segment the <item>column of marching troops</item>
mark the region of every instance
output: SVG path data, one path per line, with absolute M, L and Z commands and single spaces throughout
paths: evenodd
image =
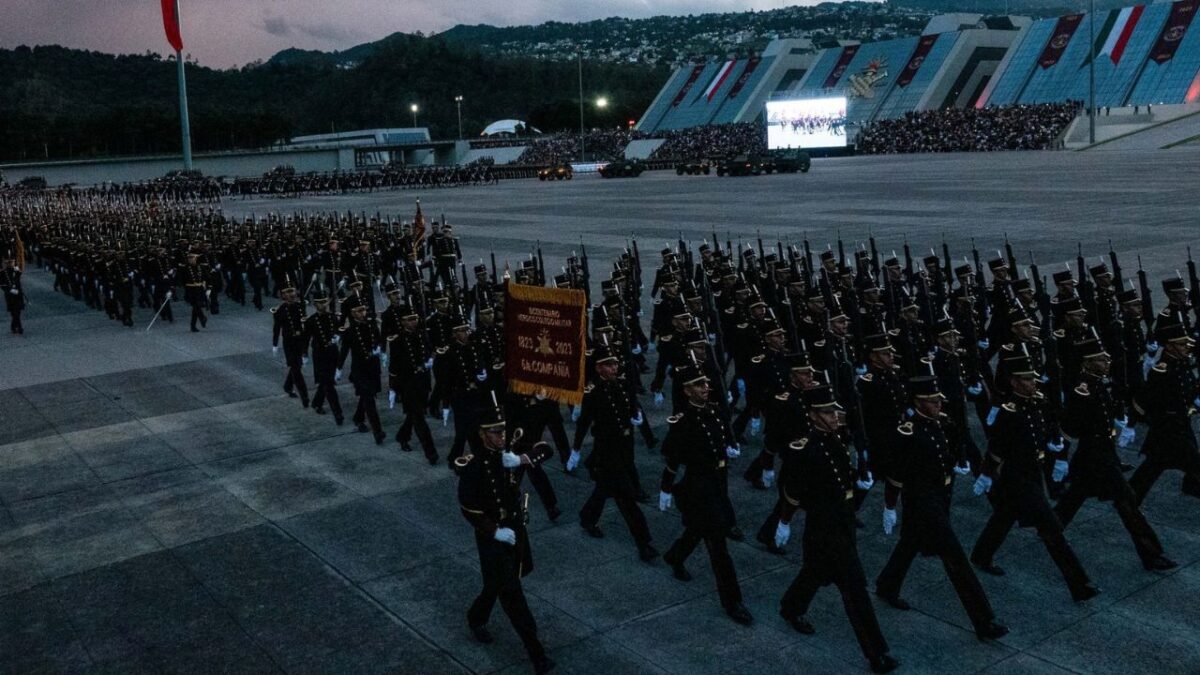
M 876 673 L 896 668 L 874 611 L 856 547 L 860 508 L 876 484 L 883 493 L 882 527 L 900 533 L 894 552 L 875 580 L 874 594 L 899 611 L 911 608 L 900 591 L 916 556 L 938 556 L 981 641 L 1005 635 L 974 572 L 1004 576 L 994 557 L 1013 525 L 1035 528 L 1075 601 L 1099 594 L 1063 532 L 1089 498 L 1112 503 L 1146 571 L 1174 568 L 1139 506 L 1164 470 L 1184 472 L 1183 492 L 1200 497 L 1200 455 L 1190 419 L 1200 405 L 1195 362 L 1195 268 L 1161 283 L 1167 304 L 1155 314 L 1145 274 L 1138 270 L 1139 290 L 1126 289 L 1117 256 L 1052 272 L 1052 290 L 1035 264 L 1022 271 L 1011 252 L 955 264 L 944 243 L 942 257 L 879 256 L 873 242 L 845 256 L 842 243 L 813 255 L 808 244 L 759 248 L 679 241 L 665 248 L 649 289 L 649 334 L 643 330 L 643 267 L 635 241 L 604 275 L 594 275 L 585 250 L 568 258 L 560 274 L 547 273 L 540 247 L 514 269 L 481 263 L 468 272 L 458 240 L 444 221 L 427 229 L 419 208 L 412 224 L 359 214 L 278 214 L 238 221 L 206 208 L 88 204 L 82 209 L 30 205 L 5 212 L 7 260 L 0 284 L 7 298 L 21 287 L 11 252 L 17 239 L 54 276 L 56 288 L 129 324 L 133 299 L 169 322 L 173 292 L 182 287 L 197 331 L 221 295 L 262 308 L 265 296 L 283 300 L 272 312 L 273 343 L 288 367 L 283 389 L 307 408 L 345 423 L 336 385 L 347 365 L 356 400 L 353 424 L 380 444 L 386 439 L 375 400 L 382 392 L 404 415 L 394 439 L 406 453 L 415 440 L 431 465 L 439 461 L 427 418 L 453 421 L 454 437 L 446 459 L 458 475 L 460 509 L 474 529 L 485 586 L 466 617 L 474 638 L 491 643 L 487 620 L 498 599 L 540 673 L 551 669 L 519 581 L 532 570 L 526 474 L 552 522 L 562 514 L 544 464 L 556 456 L 570 474 L 583 464 L 595 486 L 578 516 L 587 536 L 604 537 L 598 523 L 607 500 L 614 500 L 644 562 L 658 559 L 640 504 L 653 503 L 638 474 L 634 450 L 637 435 L 649 449 L 659 445 L 641 400 L 670 407 L 657 504 L 681 512 L 684 531 L 662 556 L 678 581 L 692 580 L 685 564 L 701 541 L 707 549 L 722 607 L 736 623 L 750 624 L 726 541 L 745 539 L 727 491 L 735 459 L 752 488 L 777 491 L 776 503 L 753 536 L 768 552 L 784 554 L 796 514 L 803 511 L 803 566 L 779 603 L 781 619 L 801 634 L 815 632 L 806 611 L 821 586 L 836 585 L 863 653 Z M 507 283 L 583 289 L 589 297 L 588 383 L 569 438 L 560 404 L 543 397 L 511 394 L 504 380 L 503 307 Z M 968 556 L 952 527 L 952 488 L 964 478 L 991 501 L 993 512 Z M 1143 461 L 1131 475 L 1116 450 L 1133 442 L 1144 424 Z M 981 448 L 971 433 L 971 416 L 983 431 Z M 760 451 L 751 454 L 747 436 L 762 436 Z M 311 361 L 314 389 L 310 394 L 305 366 Z M 590 298 L 594 276 L 602 296 Z

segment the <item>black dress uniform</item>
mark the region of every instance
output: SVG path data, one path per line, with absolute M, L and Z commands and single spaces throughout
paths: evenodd
M 21 319 L 21 314 L 25 307 L 26 301 L 21 281 L 22 271 L 14 265 L 5 268 L 0 274 L 0 291 L 4 294 L 7 311 L 10 315 L 10 329 L 13 334 L 23 334 L 23 327 Z
M 869 371 L 860 376 L 857 383 L 861 402 L 863 424 L 866 435 L 870 466 L 875 474 L 881 477 L 889 475 L 892 450 L 892 441 L 897 425 L 901 422 L 908 405 L 908 395 L 900 376 L 900 369 L 894 365 L 888 368 L 870 367 Z M 894 351 L 885 335 L 873 335 L 866 338 L 866 348 L 867 352 L 882 351 Z
M 1032 396 L 1021 396 L 1013 392 L 1010 402 L 1002 404 L 993 421 L 989 439 L 988 454 L 981 479 L 993 480 L 989 495 L 994 510 L 972 550 L 971 562 L 996 576 L 1004 572 L 993 563 L 994 556 L 1014 524 L 1036 528 L 1040 538 L 1063 576 L 1074 599 L 1081 600 L 1092 597 L 1098 593 L 1063 534 L 1062 526 L 1049 503 L 1043 465 L 1047 443 L 1057 436 L 1048 419 L 1046 398 L 1038 391 Z M 1036 375 L 1027 357 L 1017 357 L 1008 363 L 1009 373 Z
M 304 321 L 305 332 L 308 341 L 307 346 L 312 358 L 314 380 L 316 387 L 311 401 L 313 409 L 317 412 L 323 414 L 323 406 L 327 400 L 336 423 L 342 425 L 344 418 L 336 388 L 335 376 L 338 365 L 338 343 L 341 339 L 338 330 L 337 317 L 327 309 L 331 301 L 327 296 L 319 294 L 314 300 L 318 310 Z
M 468 623 L 478 639 L 486 642 L 492 640 L 484 629 L 497 600 L 517 633 L 538 672 L 546 672 L 552 666 L 537 635 L 537 626 L 522 589 L 521 579 L 533 571 L 533 562 L 529 536 L 526 528 L 527 506 L 519 492 L 519 485 L 513 471 L 504 467 L 500 451 L 488 450 L 456 458 L 454 465 L 459 477 L 458 496 L 461 513 L 473 527 L 484 587 L 469 609 L 467 615 Z M 544 443 L 523 450 L 530 463 L 537 464 L 549 457 L 552 451 Z M 515 534 L 515 545 L 496 540 L 496 532 L 502 528 L 510 530 Z M 505 422 L 496 411 L 488 411 L 484 426 L 503 426 Z M 478 433 L 479 425 L 471 429 L 471 433 Z M 514 452 L 521 453 L 523 448 L 514 448 Z
M 636 501 L 641 489 L 634 480 L 634 442 L 633 420 L 642 414 L 624 379 L 617 377 L 606 380 L 598 376 L 585 392 L 576 431 L 575 446 L 580 448 L 583 438 L 590 429 L 593 437 L 592 451 L 583 462 L 594 482 L 594 489 L 580 511 L 580 525 L 591 534 L 597 537 L 599 519 L 608 499 L 613 499 L 644 559 L 652 559 L 651 536 L 645 519 Z M 608 346 L 600 345 L 595 348 L 596 363 L 619 361 Z
M 303 358 L 306 354 L 308 337 L 305 327 L 306 314 L 303 302 L 299 300 L 290 301 L 270 310 L 273 315 L 273 347 L 278 347 L 282 338 L 284 355 L 288 373 L 283 385 L 283 390 L 290 396 L 294 396 L 294 390 L 299 394 L 303 407 L 309 407 L 309 398 L 303 370 Z M 283 291 L 296 291 L 293 287 Z
M 781 599 L 780 614 L 798 631 L 808 633 L 814 629 L 803 618 L 818 590 L 829 583 L 837 586 L 861 649 L 876 670 L 885 671 L 896 666 L 888 655 L 889 647 L 882 633 L 866 588 L 866 578 L 858 556 L 855 495 L 856 472 L 850 450 L 838 433 L 813 428 L 806 436 L 790 445 L 796 456 L 796 470 L 788 470 L 783 489 L 785 504 L 782 520 L 790 521 L 797 509 L 806 511 L 803 541 L 803 566 Z M 832 389 L 823 386 L 809 390 L 805 398 L 809 408 L 841 408 L 834 399 Z
M 207 282 L 204 270 L 198 263 L 195 254 L 189 254 L 189 264 L 183 268 L 180 277 L 180 283 L 184 286 L 185 299 L 191 307 L 191 318 L 190 327 L 192 332 L 198 332 L 197 323 L 205 328 L 207 324 L 207 319 L 204 313 L 204 309 L 207 303 Z
M 1190 418 L 1197 413 L 1196 400 L 1200 393 L 1200 385 L 1186 357 L 1179 359 L 1165 353 L 1159 363 L 1150 369 L 1145 385 L 1135 395 L 1133 406 L 1135 419 L 1146 421 L 1149 427 L 1140 451 L 1146 458 L 1131 477 L 1129 482 L 1134 491 L 1139 505 L 1162 473 L 1167 470 L 1178 470 L 1184 472 L 1183 493 L 1200 498 L 1200 452 Z M 1159 343 L 1184 342 L 1190 351 L 1194 345 L 1182 323 L 1173 323 L 1155 332 Z
M 961 453 L 952 446 L 952 438 L 961 438 L 961 434 L 951 433 L 952 419 L 943 412 L 932 418 L 917 411 L 896 429 L 894 456 L 884 498 L 889 508 L 895 508 L 898 499 L 904 504 L 899 541 L 888 561 L 876 580 L 876 593 L 895 606 L 906 609 L 908 604 L 900 600 L 901 586 L 916 555 L 939 557 L 953 586 L 979 637 L 996 638 L 1008 631 L 995 624 L 993 610 L 952 527 L 950 511 L 956 465 Z M 913 395 L 918 398 L 944 398 L 934 377 L 924 376 L 910 380 Z
M 397 323 L 397 332 L 387 337 L 389 348 L 389 386 L 400 401 L 405 418 L 396 435 L 396 440 L 405 451 L 412 451 L 409 442 L 414 432 L 428 461 L 432 464 L 436 464 L 438 457 L 425 415 L 426 404 L 429 398 L 431 385 L 432 352 L 428 340 L 419 327 L 411 331 L 404 329 Z M 406 304 L 393 305 L 397 322 L 417 317 L 417 312 Z
M 1075 452 L 1070 464 L 1069 485 L 1054 509 L 1065 529 L 1088 497 L 1094 497 L 1101 501 L 1110 501 L 1131 537 L 1143 565 L 1148 569 L 1168 569 L 1173 566 L 1163 558 L 1163 548 L 1155 532 L 1137 507 L 1135 494 L 1124 478 L 1113 440 L 1118 431 L 1116 422 L 1120 414 L 1120 406 L 1114 399 L 1109 382 L 1084 368 L 1075 387 L 1067 391 L 1063 424 L 1064 434 L 1075 440 Z M 1101 344 L 1095 340 L 1089 340 L 1079 345 L 1078 350 L 1083 360 L 1106 355 Z
M 716 405 L 708 402 L 697 404 L 689 402 L 682 413 L 668 418 L 669 428 L 662 450 L 666 465 L 662 476 L 661 491 L 672 497 L 681 512 L 684 531 L 664 555 L 664 560 L 674 568 L 678 578 L 689 578 L 682 565 L 702 540 L 706 545 L 716 581 L 720 601 L 726 612 L 743 624 L 753 620 L 742 604 L 742 596 L 733 563 L 727 548 L 726 539 L 735 523 L 733 507 L 728 495 L 728 448 L 736 445 L 728 426 Z M 689 366 L 678 374 L 685 385 L 708 379 L 698 370 Z
M 376 321 L 372 318 L 368 317 L 363 320 L 350 318 L 342 331 L 340 363 L 343 363 L 348 355 L 353 355 L 349 379 L 354 386 L 359 401 L 353 419 L 360 432 L 366 432 L 368 423 L 378 445 L 386 437 L 381 426 L 376 405 L 375 396 L 382 390 L 380 360 L 383 344 Z M 367 308 L 364 302 L 347 308 L 351 311 L 357 307 Z
M 464 445 L 469 444 L 473 453 L 479 446 L 479 440 L 471 432 L 483 403 L 483 392 L 486 387 L 488 369 L 475 343 L 469 342 L 463 345 L 452 339 L 448 345 L 437 349 L 434 362 L 434 370 L 440 398 L 448 403 L 454 419 L 455 435 L 448 458 L 453 461 L 463 454 Z M 467 327 L 466 319 L 460 316 L 455 322 L 455 327 Z
M 558 409 L 557 402 L 536 396 L 511 393 L 505 395 L 502 375 L 488 378 L 494 387 L 488 394 L 504 400 L 505 414 L 509 421 L 509 427 L 520 430 L 523 438 L 528 442 L 540 441 L 545 430 L 546 418 L 551 411 L 557 415 Z M 522 466 L 516 470 L 518 485 L 527 474 L 551 521 L 555 521 L 561 514 L 556 493 L 544 468 L 540 465 Z

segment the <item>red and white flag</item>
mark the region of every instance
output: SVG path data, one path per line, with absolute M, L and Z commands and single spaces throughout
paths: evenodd
M 180 31 L 180 27 L 179 18 L 177 10 L 177 0 L 161 0 L 163 19 L 167 40 L 172 47 L 177 52 L 182 52 L 183 48 L 183 43 Z
M 717 73 L 706 89 L 704 95 L 707 101 L 711 102 L 716 93 L 724 82 L 732 72 L 736 63 L 736 59 L 726 62 Z
M 1145 9 L 1143 5 L 1123 8 L 1119 13 L 1115 23 L 1108 35 L 1099 52 L 1099 56 L 1108 56 L 1114 65 L 1119 62 L 1134 30 Z

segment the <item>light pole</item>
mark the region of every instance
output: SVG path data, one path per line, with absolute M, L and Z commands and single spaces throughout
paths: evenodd
M 463 99 L 463 95 L 456 95 L 454 100 L 455 100 L 457 108 L 458 128 L 458 139 L 462 140 L 463 136 L 462 125 L 462 119 L 461 110 Z
M 1089 144 L 1094 145 L 1096 141 L 1096 113 L 1095 90 L 1095 65 L 1096 53 L 1094 23 L 1095 11 L 1095 0 L 1090 0 L 1089 19 L 1089 48 L 1090 52 L 1089 65 L 1089 99 L 1088 106 L 1089 128 Z
M 417 113 L 419 109 L 418 104 L 414 103 L 410 107 L 411 112 L 413 120 L 413 127 L 416 128 L 417 126 Z
M 584 117 L 583 79 L 582 78 L 582 52 L 581 48 L 577 48 L 578 80 L 578 86 L 580 113 L 580 162 L 586 161 Z

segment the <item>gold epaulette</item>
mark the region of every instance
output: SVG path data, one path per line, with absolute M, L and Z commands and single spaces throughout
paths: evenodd
M 913 424 L 910 422 L 904 422 L 897 427 L 897 431 L 901 434 L 907 436 L 913 435 Z
M 1016 404 L 1009 402 L 1011 403 L 1004 403 L 1001 407 L 1005 410 L 1011 413 L 1015 413 L 1017 410 Z
M 658 336 L 659 343 L 664 343 L 669 342 L 673 339 L 674 335 L 672 333 L 667 335 L 662 335 Z
M 449 347 L 440 347 L 435 350 L 435 354 L 442 355 L 448 352 Z
M 1155 365 L 1152 369 L 1153 372 L 1166 373 L 1168 369 L 1168 365 L 1164 362 Z
M 775 396 L 776 399 L 782 401 L 788 401 L 790 394 L 787 392 L 783 392 Z
M 669 416 L 666 421 L 670 424 L 674 424 L 681 420 L 685 416 L 681 412 L 680 414 Z
M 1007 351 L 1014 351 L 1015 347 L 1016 346 L 1012 343 L 1008 343 L 1001 345 L 1001 349 Z
M 1059 329 L 1052 332 L 1055 337 L 1060 339 L 1065 337 L 1065 329 Z
M 892 337 L 895 337 L 900 335 L 901 331 L 898 329 L 894 329 L 887 331 L 887 334 Z
M 588 356 L 592 356 L 595 350 L 589 349 L 585 351 L 585 355 Z
M 808 441 L 808 437 L 804 437 L 790 443 L 789 444 L 789 449 L 796 450 L 802 450 L 806 445 Z
M 454 463 L 457 468 L 463 468 L 467 466 L 472 460 L 474 456 L 473 454 L 465 454 L 455 459 Z
M 756 364 L 761 363 L 764 359 L 765 361 L 765 356 L 764 354 L 760 354 L 751 358 L 751 361 Z
M 750 324 L 746 323 L 740 323 L 742 324 L 737 324 L 736 328 L 740 330 L 745 328 Z
M 271 307 L 273 308 L 269 308 L 269 313 L 273 315 L 277 312 L 280 307 Z
M 819 341 L 814 342 L 814 346 L 817 347 L 824 347 L 827 341 L 823 340 L 819 340 Z
M 873 373 L 868 373 L 861 374 L 860 379 L 868 383 L 873 381 Z
M 1086 382 L 1081 382 L 1074 390 L 1076 394 L 1083 396 L 1089 396 L 1090 394 Z

